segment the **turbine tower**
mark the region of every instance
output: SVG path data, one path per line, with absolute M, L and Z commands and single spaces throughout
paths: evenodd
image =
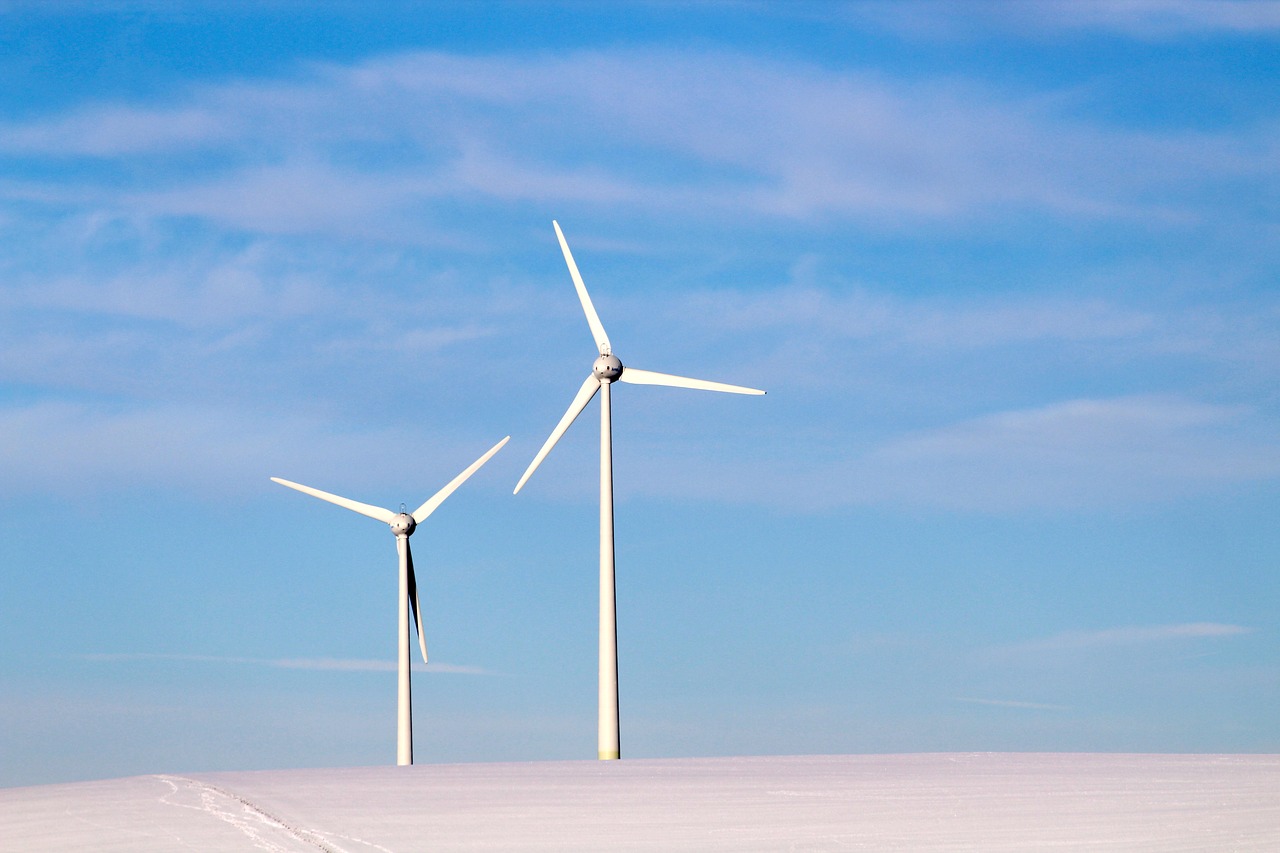
M 516 485 L 514 493 L 519 491 L 573 422 L 597 393 L 601 396 L 600 481 L 599 691 L 598 759 L 620 759 L 613 507 L 611 420 L 611 384 L 617 381 L 634 384 L 669 386 L 763 396 L 764 391 L 740 386 L 683 377 L 626 367 L 613 352 L 610 341 L 594 308 L 579 271 L 558 223 L 553 221 L 556 235 L 598 350 L 592 369 L 563 416 Z
M 413 622 L 424 663 L 428 659 L 409 538 L 420 524 L 446 499 L 507 443 L 509 436 L 500 441 L 412 513 L 405 512 L 403 503 L 399 513 L 379 507 L 359 502 L 280 478 L 272 477 L 272 481 L 388 524 L 395 537 L 399 559 L 397 762 L 397 765 L 413 764 L 412 739 L 410 661 L 410 618 Z

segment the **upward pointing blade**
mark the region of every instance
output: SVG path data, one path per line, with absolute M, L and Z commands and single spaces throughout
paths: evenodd
M 287 487 L 291 488 L 388 524 L 396 517 L 396 513 L 389 510 L 356 501 L 280 478 L 270 477 L 272 481 Z
M 553 225 L 565 259 L 585 314 L 600 354 L 611 354 L 611 346 L 602 324 L 590 298 L 576 264 L 561 230 L 557 222 L 553 220 Z
M 636 384 L 659 385 L 753 395 L 764 395 L 766 391 L 741 386 L 684 377 L 625 367 L 618 381 Z
M 583 383 L 567 410 L 523 475 L 512 493 L 518 492 L 572 423 L 590 401 L 601 386 L 593 371 Z
M 510 435 L 499 442 L 425 502 L 411 515 L 416 523 L 421 523 L 446 499 L 464 482 L 469 478 L 509 441 Z
M 398 541 L 402 541 L 405 552 L 407 568 L 408 590 L 408 597 L 412 620 L 417 632 L 419 644 L 424 663 L 428 662 L 427 650 L 415 575 L 412 554 L 408 537 L 404 537 Z

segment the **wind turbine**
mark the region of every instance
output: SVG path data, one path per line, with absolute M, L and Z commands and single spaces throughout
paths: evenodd
M 388 524 L 396 539 L 399 565 L 397 765 L 413 764 L 410 674 L 410 616 L 414 623 L 424 664 L 428 659 L 409 538 L 420 524 L 429 516 L 464 482 L 470 477 L 508 442 L 508 435 L 495 445 L 412 513 L 405 512 L 403 503 L 400 513 L 356 501 L 273 476 L 272 481 Z
M 601 396 L 600 485 L 600 549 L 598 759 L 620 759 L 618 694 L 611 429 L 611 384 L 616 381 L 633 384 L 669 386 L 763 396 L 764 391 L 745 387 L 625 367 L 612 350 L 611 344 L 590 298 L 558 222 L 552 221 L 558 241 L 599 352 L 591 371 L 566 411 L 515 487 L 514 494 L 519 491 L 573 422 L 597 393 Z

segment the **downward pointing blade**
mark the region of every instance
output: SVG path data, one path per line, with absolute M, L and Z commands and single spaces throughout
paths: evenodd
M 766 391 L 741 386 L 684 377 L 625 367 L 618 381 L 634 384 L 657 385 L 753 395 L 764 395 Z
M 469 478 L 509 441 L 510 436 L 506 436 L 488 451 L 457 476 L 448 484 L 425 502 L 411 515 L 416 523 L 421 523 L 446 499 L 464 482 Z
M 565 413 L 523 475 L 514 490 L 513 495 L 518 492 L 572 423 L 590 401 L 601 386 L 593 371 L 585 380 Z
M 388 524 L 396 517 L 396 513 L 389 510 L 356 501 L 280 478 L 272 477 L 272 481 L 285 486 L 378 520 Z
M 585 287 L 583 280 L 558 223 L 553 220 L 553 225 L 565 259 L 585 314 L 600 354 L 611 354 L 611 346 L 602 324 Z
M 404 544 L 407 568 L 408 588 L 408 597 L 412 620 L 417 632 L 419 644 L 424 663 L 428 661 L 424 630 L 421 615 L 421 609 L 419 601 L 412 555 L 408 537 L 397 539 Z

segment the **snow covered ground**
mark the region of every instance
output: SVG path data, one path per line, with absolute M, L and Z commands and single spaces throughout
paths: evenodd
M 804 850 L 943 851 L 1280 851 L 1280 756 L 1234 755 L 988 754 L 920 754 L 916 755 L 732 758 L 447 765 L 147 776 L 116 780 L 0 790 L 0 851 L 255 851 L 396 851 Z

